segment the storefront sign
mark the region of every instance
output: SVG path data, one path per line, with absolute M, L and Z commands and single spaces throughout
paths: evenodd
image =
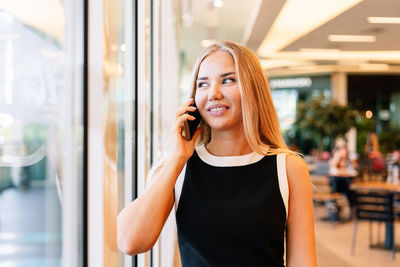
M 312 83 L 312 79 L 308 77 L 303 77 L 305 78 L 294 78 L 278 79 L 274 79 L 270 81 L 270 85 L 273 89 L 284 88 L 296 88 L 311 87 Z

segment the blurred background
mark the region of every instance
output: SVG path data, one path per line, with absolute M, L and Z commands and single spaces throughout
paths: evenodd
M 400 186 L 399 180 L 400 140 L 400 2 L 396 0 L 225 0 L 104 0 L 100 1 L 86 0 L 0 0 L 0 266 L 19 266 L 132 266 L 147 267 L 181 266 L 176 241 L 176 226 L 172 212 L 155 247 L 149 252 L 133 257 L 123 255 L 116 247 L 116 218 L 119 211 L 144 191 L 149 169 L 168 152 L 170 128 L 175 118 L 175 110 L 188 96 L 193 65 L 200 50 L 218 40 L 231 40 L 247 46 L 257 54 L 268 80 L 285 139 L 290 148 L 303 153 L 310 170 L 313 194 L 318 262 L 320 267 L 375 266 L 400 266 L 399 246 Z

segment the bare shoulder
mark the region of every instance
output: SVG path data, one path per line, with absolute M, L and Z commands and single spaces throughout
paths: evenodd
M 287 156 L 287 168 L 289 172 L 289 170 L 302 171 L 307 171 L 308 173 L 308 169 L 307 165 L 303 159 L 299 156 L 291 154 L 290 154 L 288 155 Z
M 308 167 L 304 160 L 299 156 L 298 156 L 291 154 L 287 155 L 287 162 L 286 167 L 288 176 L 288 180 L 290 185 L 299 184 L 309 183 L 309 174 Z

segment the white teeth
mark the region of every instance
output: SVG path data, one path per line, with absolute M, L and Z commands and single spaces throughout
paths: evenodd
M 226 109 L 226 107 L 217 107 L 219 108 L 213 108 L 209 110 L 211 111 L 220 111 Z

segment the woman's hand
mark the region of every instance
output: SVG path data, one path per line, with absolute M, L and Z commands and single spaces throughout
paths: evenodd
M 187 120 L 194 120 L 196 118 L 186 113 L 189 112 L 193 112 L 197 108 L 190 105 L 195 101 L 191 98 L 182 105 L 178 110 L 176 114 L 176 122 L 173 129 L 173 141 L 171 154 L 186 162 L 192 155 L 194 151 L 194 147 L 197 139 L 201 132 L 201 128 L 196 129 L 192 139 L 187 141 L 182 135 L 183 129 L 183 123 Z

